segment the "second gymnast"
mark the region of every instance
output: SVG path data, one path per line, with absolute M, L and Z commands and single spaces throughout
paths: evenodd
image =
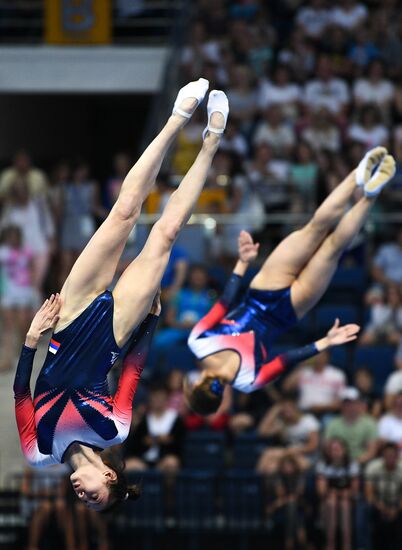
M 195 325 L 188 340 L 189 347 L 200 361 L 202 370 L 199 379 L 185 382 L 185 394 L 191 408 L 200 415 L 208 415 L 217 411 L 221 403 L 225 383 L 240 391 L 248 393 L 256 390 L 269 383 L 283 373 L 286 367 L 304 360 L 330 347 L 356 340 L 360 326 L 352 324 L 341 327 L 338 319 L 325 337 L 307 346 L 280 355 L 271 361 L 266 358 L 272 343 L 312 309 L 324 294 L 337 267 L 339 258 L 362 227 L 370 210 L 381 190 L 392 178 L 395 172 L 395 161 L 383 147 L 377 147 L 367 153 L 359 165 L 326 199 L 306 226 L 285 238 L 272 253 L 252 281 L 248 290 L 239 300 L 237 295 L 249 263 L 256 258 L 258 247 L 247 232 L 242 232 L 239 239 L 240 258 L 221 298 L 208 314 Z M 356 185 L 363 189 L 363 197 L 346 213 L 346 208 L 356 189 Z

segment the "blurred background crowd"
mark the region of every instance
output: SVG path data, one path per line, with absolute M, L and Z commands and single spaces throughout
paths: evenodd
M 219 530 L 221 520 L 248 533 L 261 532 L 279 548 L 402 548 L 402 17 L 398 0 L 339 1 L 314 0 L 250 1 L 198 0 L 179 59 L 182 82 L 205 76 L 211 87 L 226 90 L 231 108 L 228 126 L 195 213 L 202 215 L 186 228 L 175 247 L 162 284 L 163 316 L 136 399 L 131 435 L 120 451 L 132 479 L 143 479 L 143 499 L 126 507 L 112 525 L 70 500 L 62 468 L 46 476 L 27 470 L 20 481 L 23 515 L 31 518 L 27 538 L 30 550 L 46 544 L 46 533 L 55 529 L 67 548 L 110 548 L 108 529 L 116 540 L 131 528 L 165 528 L 169 520 L 193 529 Z M 272 355 L 325 334 L 336 316 L 343 322 L 357 322 L 363 327 L 357 343 L 322 354 L 295 369 L 273 385 L 250 395 L 227 391 L 223 405 L 216 415 L 202 419 L 186 408 L 182 391 L 183 377 L 198 367 L 185 344 L 190 329 L 215 302 L 236 259 L 238 231 L 248 229 L 260 243 L 260 263 L 282 237 L 306 220 L 320 202 L 357 164 L 367 149 L 384 144 L 398 161 L 394 182 L 384 192 L 364 232 L 343 257 L 331 287 L 315 311 L 271 350 Z M 2 334 L 0 375 L 15 368 L 16 355 L 32 315 L 45 294 L 59 289 L 78 255 L 112 207 L 133 158 L 122 150 L 109 159 L 109 175 L 103 175 L 84 158 L 60 159 L 39 168 L 28 150 L 18 150 L 0 174 L 0 245 Z M 183 130 L 143 211 L 149 215 L 158 214 L 192 163 L 200 147 L 205 114 L 201 108 Z M 150 226 L 140 223 L 131 235 L 118 270 L 122 271 L 144 243 Z M 146 2 L 138 2 L 131 18 L 146 9 Z M 112 387 L 119 371 L 111 376 Z

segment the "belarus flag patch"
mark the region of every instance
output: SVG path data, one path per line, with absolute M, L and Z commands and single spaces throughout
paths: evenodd
M 60 343 L 56 341 L 53 339 L 50 340 L 49 348 L 48 348 L 50 353 L 51 352 L 52 354 L 56 354 L 58 350 L 60 347 Z

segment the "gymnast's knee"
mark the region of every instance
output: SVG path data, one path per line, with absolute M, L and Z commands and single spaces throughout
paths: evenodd
M 141 212 L 141 201 L 139 197 L 132 196 L 127 193 L 122 192 L 116 202 L 113 208 L 111 213 L 119 223 L 128 223 L 133 225 L 138 218 Z

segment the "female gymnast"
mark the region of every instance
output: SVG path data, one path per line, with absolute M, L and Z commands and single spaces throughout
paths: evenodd
M 103 462 L 98 450 L 120 443 L 127 437 L 130 428 L 132 400 L 157 318 L 158 308 L 151 308 L 174 242 L 180 230 L 187 221 L 202 189 L 225 127 L 229 109 L 225 93 L 215 90 L 210 92 L 208 103 L 208 123 L 203 135 L 204 141 L 198 157 L 167 204 L 161 217 L 153 227 L 142 251 L 122 274 L 112 293 L 106 289 L 111 283 L 121 254 L 127 239 L 140 214 L 141 205 L 151 190 L 168 148 L 207 92 L 208 80 L 200 79 L 180 89 L 171 115 L 162 131 L 148 147 L 124 180 L 120 194 L 108 217 L 94 235 L 74 265 L 60 293 L 45 304 L 34 320 L 21 354 L 14 385 L 17 423 L 24 455 L 33 466 L 42 466 L 56 462 L 67 462 L 72 468 L 71 482 L 78 497 L 96 510 L 108 509 L 118 501 L 135 495 L 123 489 L 120 473 Z M 40 334 L 45 330 L 55 327 L 46 358 L 36 383 L 33 402 L 30 395 L 29 383 L 35 351 Z M 107 387 L 106 375 L 118 357 L 126 354 L 128 346 L 130 352 L 125 362 L 116 395 L 112 400 Z M 144 320 L 150 309 L 152 313 Z
M 283 372 L 286 367 L 303 360 L 331 347 L 355 340 L 360 327 L 354 324 L 341 327 L 338 319 L 325 337 L 307 346 L 279 355 L 271 361 L 267 361 L 268 351 L 274 341 L 313 308 L 325 292 L 336 269 L 340 256 L 360 230 L 381 189 L 391 180 L 395 172 L 395 161 L 384 148 L 378 147 L 367 153 L 359 165 L 326 199 L 306 226 L 288 236 L 272 253 L 252 281 L 249 289 L 241 299 L 236 301 L 242 278 L 250 262 L 257 256 L 258 247 L 247 232 L 242 232 L 239 239 L 239 259 L 220 299 L 206 316 L 195 325 L 188 339 L 189 347 L 201 362 L 202 371 L 197 380 L 185 379 L 185 394 L 191 408 L 201 416 L 215 413 L 221 404 L 224 385 L 229 384 L 238 390 L 246 393 L 254 391 L 271 382 Z M 345 213 L 346 208 L 356 189 L 356 185 L 363 188 L 364 194 L 349 211 Z

